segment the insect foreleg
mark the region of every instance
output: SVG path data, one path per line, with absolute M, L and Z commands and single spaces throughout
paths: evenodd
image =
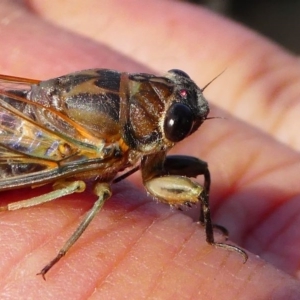
M 207 165 L 207 163 L 196 158 L 187 156 L 168 156 L 163 162 L 163 154 L 158 155 L 152 155 L 144 158 L 142 162 L 142 171 L 144 184 L 148 192 L 161 201 L 168 204 L 173 205 L 191 204 L 200 202 L 201 207 L 200 214 L 200 223 L 204 225 L 206 234 L 206 239 L 208 243 L 231 251 L 235 251 L 241 254 L 244 258 L 244 262 L 247 260 L 248 256 L 245 251 L 235 246 L 223 243 L 215 242 L 213 228 L 216 227 L 224 233 L 227 234 L 227 230 L 223 227 L 218 225 L 214 226 L 211 220 L 209 200 L 210 180 L 210 174 Z M 203 186 L 191 180 L 189 177 L 196 177 L 199 175 L 204 175 L 204 184 Z
M 164 168 L 167 173 L 171 175 L 179 175 L 189 177 L 196 177 L 200 175 L 204 175 L 204 184 L 201 205 L 199 221 L 205 227 L 208 232 L 206 234 L 210 237 L 207 241 L 210 243 L 213 242 L 213 236 L 212 227 L 222 232 L 227 240 L 229 234 L 227 229 L 220 225 L 216 224 L 212 224 L 211 219 L 210 212 L 209 197 L 211 181 L 210 174 L 207 163 L 195 157 L 178 155 L 174 155 L 172 156 L 167 156 L 164 163 Z
M 56 257 L 45 266 L 37 275 L 42 275 L 45 280 L 45 274 L 61 259 L 78 239 L 83 233 L 93 219 L 103 206 L 106 200 L 110 198 L 111 194 L 110 186 L 106 183 L 97 183 L 95 187 L 94 191 L 98 198 L 91 209 L 87 212 L 84 218 L 80 224 L 75 231 L 59 251 Z

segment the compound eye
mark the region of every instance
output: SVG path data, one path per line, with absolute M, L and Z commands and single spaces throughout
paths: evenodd
M 192 110 L 186 105 L 179 103 L 174 103 L 169 109 L 166 114 L 164 125 L 164 131 L 166 138 L 172 142 L 178 142 L 187 137 L 191 130 L 193 123 L 194 119 Z

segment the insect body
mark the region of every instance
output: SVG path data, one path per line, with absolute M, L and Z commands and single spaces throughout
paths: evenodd
M 128 74 L 106 69 L 91 69 L 44 81 L 38 81 L 2 75 L 0 79 L 0 190 L 5 190 L 28 186 L 37 186 L 49 183 L 54 183 L 54 190 L 47 194 L 2 206 L 0 210 L 14 210 L 39 204 L 70 194 L 83 191 L 87 180 L 94 180 L 94 191 L 98 198 L 77 229 L 52 261 L 39 273 L 44 277 L 51 267 L 64 255 L 80 236 L 111 194 L 110 185 L 121 180 L 140 168 L 145 189 L 159 201 L 176 206 L 201 202 L 201 211 L 200 222 L 205 226 L 207 243 L 239 252 L 247 259 L 247 254 L 242 250 L 232 245 L 215 242 L 210 214 L 209 201 L 210 174 L 206 163 L 194 157 L 180 156 L 166 156 L 167 151 L 177 143 L 197 130 L 206 119 L 209 112 L 209 106 L 202 93 L 188 75 L 179 70 L 171 70 L 163 77 L 146 74 Z M 204 187 L 189 179 L 204 174 Z M 130 170 L 117 178 L 117 174 L 126 169 Z

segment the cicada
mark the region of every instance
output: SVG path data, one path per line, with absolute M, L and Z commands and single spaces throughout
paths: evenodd
M 84 192 L 87 180 L 93 182 L 94 192 L 97 197 L 92 208 L 88 211 L 76 230 L 53 259 L 39 272 L 45 279 L 45 274 L 61 259 L 82 234 L 111 195 L 111 185 L 140 170 L 145 190 L 156 199 L 173 206 L 200 204 L 200 222 L 205 228 L 207 243 L 241 253 L 246 261 L 248 256 L 241 248 L 225 243 L 215 242 L 209 203 L 210 175 L 207 163 L 195 157 L 181 156 L 166 156 L 167 152 L 176 144 L 196 131 L 203 122 L 208 118 L 209 106 L 203 95 L 203 90 L 198 87 L 185 72 L 174 69 L 169 71 L 163 76 L 141 73 L 134 74 L 105 69 L 92 69 L 77 72 L 45 81 L 34 80 L 2 75 L 0 77 L 0 191 L 30 186 L 38 186 L 53 183 L 53 191 L 30 199 L 16 202 L 0 207 L 0 211 L 15 210 L 40 204 L 77 192 Z M 203 186 L 190 178 L 204 175 Z M 224 227 L 217 227 L 225 232 Z

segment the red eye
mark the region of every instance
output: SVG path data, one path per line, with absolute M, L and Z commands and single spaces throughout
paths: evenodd
M 179 95 L 183 98 L 186 99 L 188 94 L 186 89 L 183 89 L 179 91 Z

